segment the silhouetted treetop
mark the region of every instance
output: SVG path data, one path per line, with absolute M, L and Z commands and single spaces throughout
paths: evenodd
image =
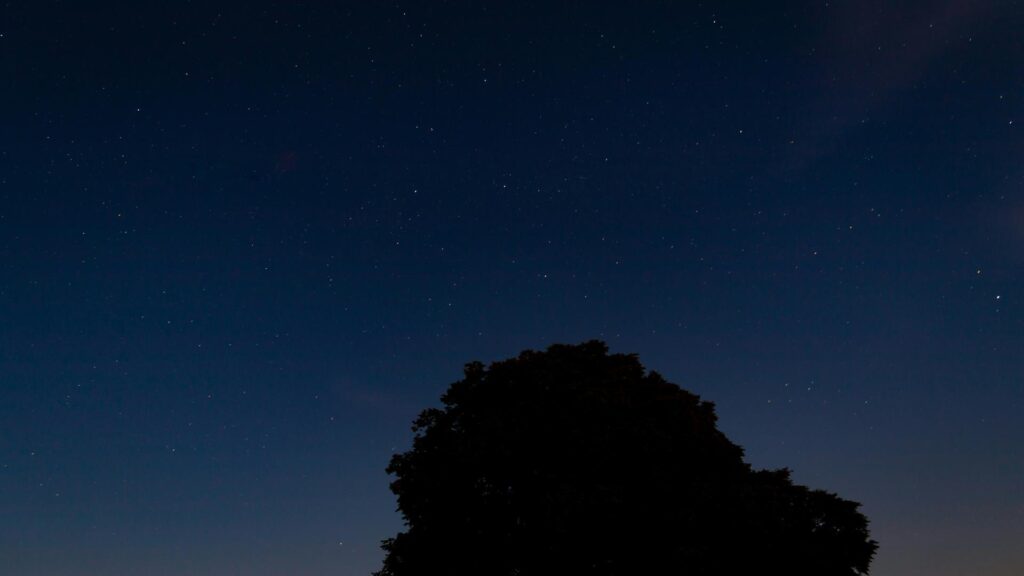
M 465 366 L 465 378 L 451 385 L 442 398 L 443 408 L 424 410 L 414 423 L 415 438 L 411 450 L 394 456 L 387 471 L 396 477 L 391 486 L 407 525 L 406 530 L 384 543 L 386 556 L 380 576 L 438 575 L 642 574 L 732 575 L 757 572 L 803 576 L 855 575 L 865 573 L 876 548 L 857 503 L 792 483 L 788 470 L 754 471 L 743 459 L 743 451 L 717 429 L 714 405 L 644 369 L 635 355 L 609 354 L 604 342 L 592 341 L 576 345 L 556 345 L 486 366 L 476 361 Z

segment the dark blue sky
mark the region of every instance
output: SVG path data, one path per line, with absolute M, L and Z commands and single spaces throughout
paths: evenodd
M 756 466 L 790 466 L 797 481 L 862 502 L 880 546 L 873 574 L 1012 576 L 1024 572 L 1024 424 L 1024 7 L 1016 2 L 691 3 L 329 2 L 137 3 L 7 2 L 0 22 L 0 566 L 17 575 L 365 575 L 380 565 L 377 543 L 401 527 L 383 470 L 392 452 L 408 446 L 412 417 L 435 400 L 470 359 L 495 360 L 553 343 L 599 338 L 717 404 L 722 427 Z

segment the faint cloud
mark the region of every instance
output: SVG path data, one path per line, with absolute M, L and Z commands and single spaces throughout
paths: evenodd
M 806 110 L 801 113 L 802 119 L 794 129 L 793 146 L 787 171 L 800 171 L 837 148 L 856 126 L 875 120 L 885 106 L 913 87 L 950 51 L 962 49 L 972 41 L 970 29 L 992 9 L 985 3 L 952 0 L 923 7 L 885 2 L 854 2 L 831 6 L 819 39 L 812 48 L 813 54 L 808 72 L 812 93 Z

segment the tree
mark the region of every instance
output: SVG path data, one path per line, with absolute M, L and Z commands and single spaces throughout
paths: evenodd
M 377 576 L 599 575 L 672 574 L 699 575 L 785 574 L 796 576 L 865 575 L 877 546 L 869 537 L 866 518 L 858 511 L 859 504 L 792 483 L 788 470 L 755 471 L 743 459 L 743 451 L 717 430 L 714 406 L 642 366 L 635 355 L 609 354 L 604 342 L 592 341 L 577 345 L 555 345 L 542 352 L 530 351 L 486 367 L 477 361 L 466 366 L 464 378 L 453 384 L 442 397 L 443 407 L 423 411 L 415 421 L 413 448 L 393 457 L 387 471 L 395 476 L 392 486 L 407 529 L 382 544 L 387 556 Z

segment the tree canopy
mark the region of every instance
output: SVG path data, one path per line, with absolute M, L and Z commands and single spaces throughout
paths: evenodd
M 599 575 L 672 574 L 700 575 L 783 574 L 794 576 L 865 575 L 876 548 L 857 503 L 792 483 L 789 470 L 755 470 L 744 461 L 743 450 L 717 430 L 714 406 L 643 367 L 635 355 L 610 354 L 604 342 L 592 341 L 576 345 L 556 345 L 486 366 L 478 362 L 467 364 L 463 379 L 453 383 L 442 397 L 443 407 L 424 410 L 415 421 L 413 448 L 392 458 L 388 470 L 407 528 L 382 544 L 386 554 L 379 576 L 594 574 Z

